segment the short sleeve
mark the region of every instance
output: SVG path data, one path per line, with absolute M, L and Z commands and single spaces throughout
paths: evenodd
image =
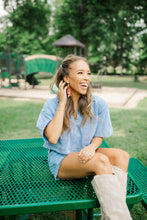
M 44 130 L 45 128 L 50 122 L 53 118 L 56 110 L 56 104 L 51 100 L 50 100 L 46 102 L 43 107 L 40 113 L 37 123 L 37 128 L 39 129 L 40 133 L 45 141 L 48 141 L 44 134 Z
M 97 115 L 96 113 L 97 121 L 97 125 L 96 130 L 94 136 L 95 137 L 101 137 L 105 138 L 111 136 L 111 135 L 113 132 L 113 130 L 110 117 L 109 109 L 107 104 L 103 99 L 99 99 L 96 104 L 98 104 L 94 107 L 97 108 Z

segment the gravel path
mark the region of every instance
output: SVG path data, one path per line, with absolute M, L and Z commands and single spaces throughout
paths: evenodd
M 100 89 L 92 89 L 92 93 L 101 97 L 105 99 L 109 106 L 109 107 L 122 108 L 128 108 L 126 109 L 134 108 L 137 106 L 138 102 L 146 97 L 147 97 L 147 90 L 142 90 L 134 88 L 128 88 L 120 87 L 122 88 L 112 87 L 103 87 Z M 25 89 L 27 90 L 16 88 L 18 87 L 14 87 L 10 89 L 2 88 L 0 88 L 0 98 L 10 98 L 22 100 L 46 100 L 54 97 L 57 95 L 51 93 L 48 86 L 37 86 L 33 89 L 31 88 Z

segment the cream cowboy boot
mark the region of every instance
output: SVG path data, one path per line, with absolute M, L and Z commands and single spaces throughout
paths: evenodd
M 128 173 L 124 171 L 118 167 L 112 165 L 112 171 L 117 177 L 119 181 L 123 195 L 124 200 L 126 201 L 127 184 L 127 179 Z M 106 219 L 104 217 L 104 213 L 101 207 L 101 212 L 102 216 L 101 220 L 102 220 Z
M 112 175 L 108 174 L 109 175 L 96 175 L 92 181 L 93 182 L 91 182 L 96 194 L 98 199 L 100 203 L 101 209 L 102 209 L 104 214 L 102 218 L 106 220 L 130 220 L 132 219 L 129 212 L 128 208 L 125 201 L 124 202 L 123 194 L 121 189 L 120 184 L 118 180 L 116 175 Z
M 117 176 L 118 180 L 119 180 L 123 195 L 124 200 L 126 201 L 126 197 L 127 187 L 127 183 L 128 173 L 124 171 L 118 167 L 114 166 L 112 166 L 112 172 Z

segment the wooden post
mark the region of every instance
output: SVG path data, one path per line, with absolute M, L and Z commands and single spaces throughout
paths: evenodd
M 56 72 L 58 68 L 58 49 L 56 45 L 56 58 L 57 56 L 56 65 Z
M 82 56 L 82 48 L 80 46 L 80 56 Z
M 77 55 L 77 47 L 74 47 L 74 54 Z
M 21 73 L 20 68 L 20 55 L 19 50 L 19 46 L 17 43 L 17 67 L 16 71 L 17 79 L 17 84 L 20 89 L 19 81 L 20 77 L 20 71 Z
M 64 50 L 64 46 L 62 49 L 62 57 L 64 60 L 64 54 L 65 56 Z
M 8 59 L 8 71 L 10 76 L 9 79 L 9 85 L 11 88 L 11 53 L 10 46 L 8 43 L 7 47 Z

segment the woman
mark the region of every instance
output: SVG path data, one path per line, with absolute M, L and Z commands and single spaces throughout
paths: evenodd
M 131 219 L 126 203 L 127 169 L 128 167 L 129 157 L 128 153 L 118 149 L 99 148 L 104 138 L 109 137 L 113 131 L 111 124 L 108 107 L 105 101 L 101 98 L 97 96 L 92 96 L 90 90 L 90 83 L 91 79 L 89 66 L 85 58 L 72 55 L 68 55 L 63 61 L 61 66 L 56 73 L 54 82 L 58 88 L 58 96 L 46 102 L 40 114 L 37 125 L 45 141 L 44 147 L 50 149 L 48 157 L 50 170 L 56 179 L 66 179 L 81 178 L 90 175 L 95 175 L 92 181 L 92 185 L 99 200 L 101 207 L 102 215 L 102 219 L 122 220 L 127 220 Z

